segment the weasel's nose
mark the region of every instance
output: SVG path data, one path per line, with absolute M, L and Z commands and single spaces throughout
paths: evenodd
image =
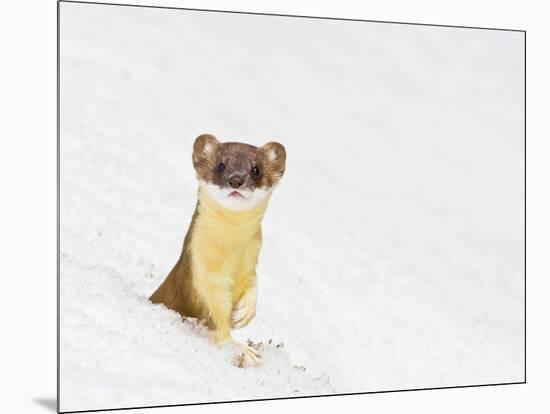
M 229 178 L 229 185 L 233 188 L 238 188 L 242 186 L 244 181 L 242 177 L 239 175 L 234 175 Z

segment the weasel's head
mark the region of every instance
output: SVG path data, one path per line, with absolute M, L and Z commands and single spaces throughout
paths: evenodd
M 239 143 L 232 142 L 220 143 L 213 135 L 203 134 L 196 138 L 193 151 L 193 162 L 201 187 L 221 206 L 228 209 L 238 211 L 254 208 L 267 199 L 284 174 L 285 168 L 286 152 L 284 146 L 276 142 L 270 142 L 260 147 Z

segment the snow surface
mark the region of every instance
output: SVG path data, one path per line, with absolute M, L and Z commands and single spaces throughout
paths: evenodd
M 340 393 L 521 381 L 524 373 L 523 254 L 523 37 L 520 33 L 61 3 L 61 410 L 75 410 Z M 197 186 L 191 162 L 192 141 L 202 132 L 258 145 L 274 139 L 285 144 L 288 155 L 287 172 L 273 197 L 264 222 L 264 244 L 259 263 L 259 297 L 257 317 L 234 337 L 264 342 L 262 367 L 243 370 L 230 364 L 235 349 L 211 345 L 204 328 L 146 300 L 175 264 L 195 205 Z

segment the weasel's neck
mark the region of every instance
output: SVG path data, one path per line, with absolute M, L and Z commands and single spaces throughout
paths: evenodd
M 237 211 L 228 209 L 222 206 L 211 197 L 204 188 L 199 187 L 197 208 L 199 215 L 215 222 L 220 225 L 224 225 L 240 227 L 256 227 L 260 226 L 268 204 L 269 196 L 257 206 L 250 209 Z

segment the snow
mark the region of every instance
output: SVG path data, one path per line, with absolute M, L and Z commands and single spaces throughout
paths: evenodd
M 523 37 L 521 33 L 227 14 L 61 3 L 61 410 L 75 410 L 328 394 L 520 381 L 524 380 L 523 247 Z M 191 162 L 192 141 L 206 131 L 224 140 L 236 140 L 258 145 L 276 139 L 287 147 L 287 172 L 271 201 L 263 226 L 264 243 L 258 268 L 259 291 L 257 316 L 248 327 L 233 333 L 237 339 L 262 342 L 262 365 L 256 369 L 240 369 L 231 364 L 235 349 L 211 345 L 206 329 L 146 300 L 176 262 L 195 205 L 197 185 Z

